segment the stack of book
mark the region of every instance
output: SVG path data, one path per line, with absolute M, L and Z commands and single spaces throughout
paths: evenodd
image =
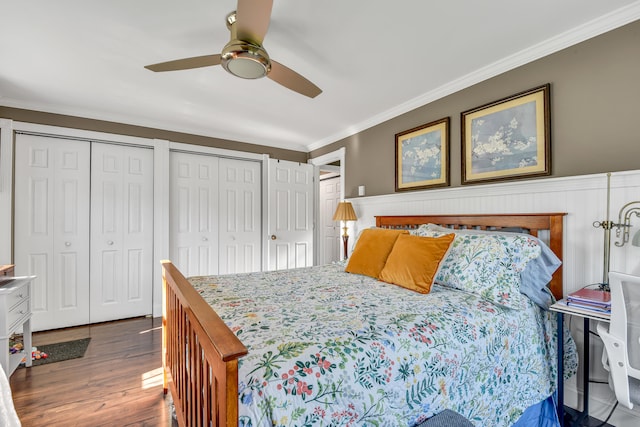
M 591 289 L 586 287 L 570 294 L 566 298 L 566 302 L 568 306 L 599 312 L 610 313 L 611 311 L 611 296 L 610 292 L 597 289 Z

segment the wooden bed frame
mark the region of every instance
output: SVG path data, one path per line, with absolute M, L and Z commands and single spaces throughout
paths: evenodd
M 238 359 L 248 353 L 247 349 L 170 261 L 163 261 L 163 348 L 164 394 L 171 390 L 177 420 L 180 426 L 215 426 L 238 427 Z M 528 230 L 531 235 L 538 236 L 539 232 L 545 230 L 549 231 L 548 245 L 561 260 L 563 247 L 563 220 L 565 213 L 541 213 L 537 214 L 450 215 L 376 216 L 376 226 L 388 228 L 414 228 L 421 224 L 430 223 L 453 228 L 472 228 L 486 230 L 497 230 L 505 228 L 520 228 Z M 562 272 L 561 266 L 553 276 L 550 287 L 557 299 L 563 297 Z

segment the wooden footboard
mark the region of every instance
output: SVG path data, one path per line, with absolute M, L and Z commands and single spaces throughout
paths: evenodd
M 171 391 L 179 426 L 217 426 L 238 427 L 238 359 L 248 353 L 247 349 L 241 342 L 228 328 L 215 312 L 194 289 L 175 266 L 169 261 L 163 261 L 163 348 L 164 392 Z

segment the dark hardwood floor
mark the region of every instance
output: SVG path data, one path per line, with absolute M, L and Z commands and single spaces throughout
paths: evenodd
M 10 378 L 15 407 L 24 427 L 59 426 L 171 426 L 171 421 L 168 410 L 168 400 L 163 394 L 162 388 L 161 349 L 161 318 L 138 318 L 52 331 L 35 333 L 32 338 L 35 346 L 87 337 L 92 337 L 84 357 L 27 368 L 18 368 Z

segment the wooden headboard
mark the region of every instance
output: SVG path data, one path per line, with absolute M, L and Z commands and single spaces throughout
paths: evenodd
M 376 216 L 376 226 L 386 228 L 416 228 L 420 225 L 430 223 L 456 229 L 470 229 L 491 230 L 512 229 L 516 228 L 523 229 L 531 235 L 538 237 L 540 231 L 545 230 L 549 232 L 548 246 L 561 261 L 563 257 L 563 219 L 566 213 L 534 213 L 532 214 L 482 214 L 460 215 L 423 215 L 389 216 Z M 558 299 L 563 298 L 562 265 L 554 274 L 549 286 L 552 293 Z

